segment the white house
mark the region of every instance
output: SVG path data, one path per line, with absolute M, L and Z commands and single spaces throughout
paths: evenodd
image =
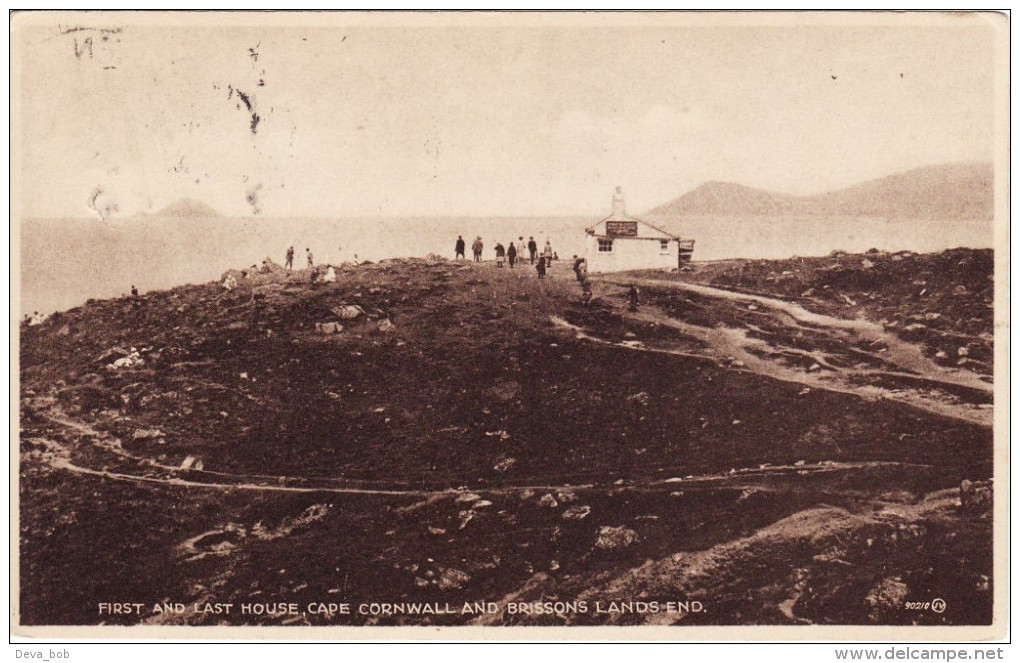
M 678 268 L 682 262 L 689 260 L 693 251 L 694 240 L 683 240 L 647 222 L 627 214 L 621 189 L 617 186 L 612 205 L 612 214 L 586 229 L 585 254 L 588 272 L 607 272 L 640 269 L 669 269 Z

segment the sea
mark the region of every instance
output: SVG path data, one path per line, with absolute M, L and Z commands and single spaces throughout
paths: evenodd
M 20 315 L 36 312 L 49 313 L 76 307 L 90 299 L 125 296 L 134 285 L 142 292 L 216 280 L 226 271 L 260 264 L 266 257 L 283 265 L 287 246 L 295 247 L 295 267 L 304 267 L 308 248 L 317 264 L 435 255 L 453 258 L 456 239 L 461 234 L 469 249 L 476 236 L 483 239 L 485 259 L 492 260 L 495 242 L 519 244 L 533 236 L 541 248 L 547 240 L 564 260 L 584 251 L 584 230 L 599 218 L 567 217 L 334 218 L 245 218 L 149 217 L 124 219 L 23 219 L 20 224 L 18 254 L 20 258 Z M 928 220 L 875 218 L 689 217 L 677 222 L 649 220 L 695 243 L 694 259 L 767 258 L 826 255 L 834 250 L 862 252 L 872 248 L 929 252 L 958 247 L 987 248 L 993 245 L 992 221 Z

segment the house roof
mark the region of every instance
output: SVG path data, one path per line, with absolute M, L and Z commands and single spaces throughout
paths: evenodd
M 613 200 L 613 209 L 611 214 L 586 229 L 586 233 L 596 234 L 595 228 L 600 225 L 604 225 L 608 222 L 636 222 L 644 225 L 667 237 L 679 240 L 679 236 L 669 232 L 662 228 L 626 213 L 625 208 L 624 199 L 621 187 L 617 186 Z
M 631 216 L 625 213 L 621 214 L 617 213 L 609 216 L 597 222 L 586 229 L 587 233 L 597 234 L 596 229 L 599 225 L 603 225 L 607 222 L 614 221 L 627 221 L 639 223 L 660 233 L 673 239 L 680 240 L 679 236 L 664 229 L 656 225 L 639 218 Z

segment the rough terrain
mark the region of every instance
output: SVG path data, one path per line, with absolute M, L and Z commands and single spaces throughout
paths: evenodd
M 212 624 L 806 624 L 983 624 L 991 620 L 991 257 L 988 252 L 960 251 L 928 256 L 878 255 L 697 265 L 691 273 L 611 275 L 595 279 L 595 301 L 585 306 L 569 268 L 558 263 L 543 281 L 531 269 L 412 259 L 341 267 L 336 283 L 310 284 L 308 271 L 242 275 L 230 291 L 215 283 L 87 304 L 21 329 L 20 619 L 23 624 L 169 623 Z M 426 614 L 359 614 L 358 607 L 400 605 Z M 241 605 L 295 603 L 301 609 L 241 614 Z M 140 602 L 141 614 L 109 614 L 103 602 Z M 640 311 L 627 311 L 624 284 L 642 287 Z M 352 615 L 322 614 L 311 605 L 352 605 Z M 943 611 L 907 607 L 938 598 L 947 601 Z M 182 614 L 152 611 L 161 602 L 185 604 Z M 209 604 L 232 604 L 230 613 L 194 609 Z

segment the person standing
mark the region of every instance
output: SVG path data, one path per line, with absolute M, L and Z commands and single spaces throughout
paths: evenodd
M 577 257 L 575 254 L 574 259 L 573 270 L 579 283 L 583 280 L 582 273 L 582 268 L 585 263 L 585 259 Z
M 307 260 L 307 267 L 312 268 L 314 265 L 313 255 L 309 248 L 306 248 Z
M 294 252 L 294 248 L 292 245 L 286 250 L 286 255 L 285 266 L 287 270 L 293 270 Z
M 459 235 L 455 244 L 455 259 L 465 259 L 465 242 L 462 236 Z
M 517 256 L 517 250 L 513 242 L 511 242 L 507 250 L 507 257 L 510 269 L 513 269 Z
M 630 284 L 628 291 L 628 310 L 631 312 L 637 312 L 639 305 L 639 291 L 635 284 Z
M 538 278 L 541 279 L 545 277 L 546 272 L 545 261 L 540 259 L 535 266 L 538 273 Z
M 475 262 L 481 262 L 481 259 L 483 251 L 483 243 L 480 236 L 478 236 L 472 245 L 473 254 Z
M 547 239 L 543 249 L 542 256 L 546 263 L 547 269 L 551 268 L 551 264 L 553 256 L 553 250 L 550 241 Z
M 498 267 L 502 268 L 505 254 L 505 249 L 502 244 L 497 242 L 495 248 L 496 262 Z
M 538 246 L 533 237 L 529 237 L 529 240 L 527 245 L 528 253 L 529 251 L 530 264 L 535 264 Z

